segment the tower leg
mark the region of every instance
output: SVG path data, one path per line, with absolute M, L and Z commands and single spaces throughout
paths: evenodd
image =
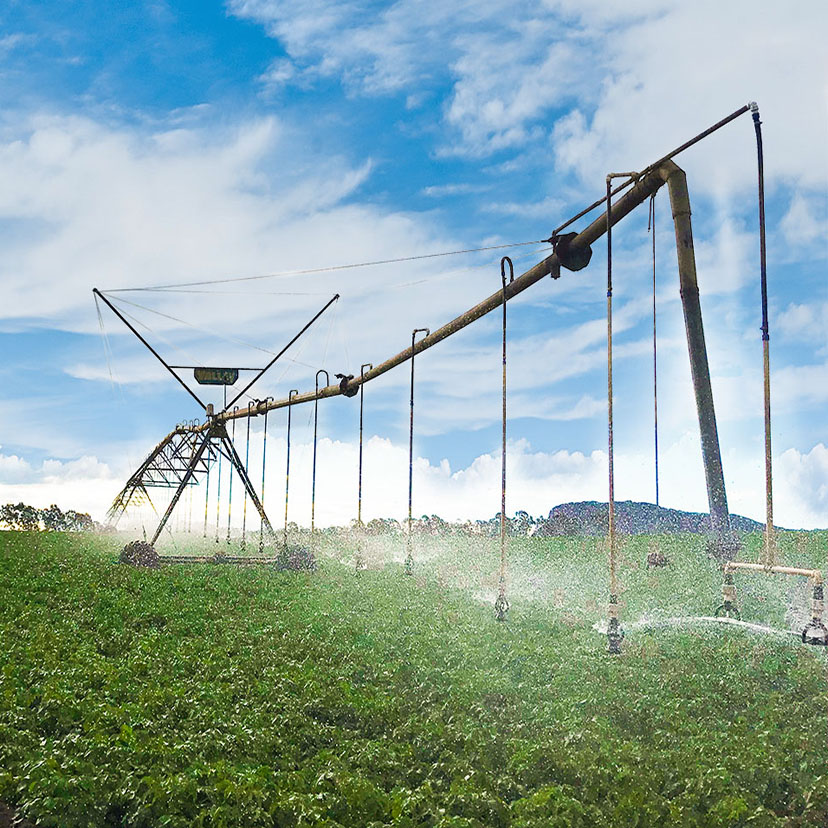
M 722 465 L 707 354 L 703 328 L 692 233 L 690 204 L 685 173 L 670 161 L 665 166 L 675 229 L 681 297 L 684 314 L 689 355 L 698 416 L 702 451 L 713 537 L 710 551 L 720 560 L 733 560 L 740 546 L 731 528 Z
M 150 542 L 153 547 L 175 508 L 182 494 L 193 475 L 196 467 L 204 453 L 209 443 L 211 436 L 208 431 L 204 436 L 198 448 L 191 458 L 184 475 L 177 489 Z
M 272 526 L 266 514 L 263 506 L 257 494 L 231 441 L 225 431 L 219 438 L 224 446 L 228 457 L 239 476 L 245 488 L 259 514 L 263 524 L 267 529 L 271 535 L 275 534 Z

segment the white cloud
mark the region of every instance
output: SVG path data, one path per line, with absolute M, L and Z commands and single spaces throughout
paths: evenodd
M 776 460 L 775 511 L 775 520 L 784 525 L 784 515 L 789 514 L 797 514 L 804 527 L 828 527 L 828 449 L 823 443 L 819 443 L 805 453 L 793 448 L 785 450 Z
M 772 389 L 774 396 L 787 409 L 805 404 L 813 404 L 828 401 L 828 363 L 807 365 L 787 366 L 772 371 Z
M 793 342 L 808 342 L 818 345 L 828 345 L 828 301 L 813 301 L 808 303 L 790 303 L 776 318 L 774 327 L 778 329 L 780 335 Z
M 0 503 L 22 502 L 42 509 L 56 502 L 61 508 L 91 513 L 101 519 L 121 484 L 108 465 L 91 456 L 82 456 L 76 460 L 65 462 L 49 459 L 36 466 L 17 456 L 0 454 Z
M 85 119 L 41 116 L 7 130 L 0 146 L 0 172 L 7 183 L 0 195 L 0 219 L 16 220 L 18 231 L 9 241 L 0 272 L 6 296 L 0 314 L 9 319 L 49 319 L 58 327 L 86 331 L 97 329 L 89 290 L 96 285 L 105 289 L 236 276 L 387 258 L 406 253 L 455 247 L 429 220 L 354 203 L 354 193 L 370 173 L 370 161 L 354 166 L 335 158 L 320 159 L 296 150 L 302 136 L 291 135 L 274 119 L 251 121 L 225 133 L 207 127 L 173 128 L 149 136 L 128 128 L 110 128 Z M 271 349 L 295 331 L 297 317 L 308 319 L 336 289 L 354 300 L 387 282 L 386 273 L 360 270 L 359 292 L 348 289 L 357 282 L 346 273 L 332 277 L 280 279 L 229 286 L 222 298 L 177 294 L 125 296 L 220 333 L 261 342 Z M 177 327 L 168 320 L 126 308 L 160 332 Z M 245 291 L 283 294 L 267 301 L 232 294 Z M 411 267 L 404 276 L 415 280 L 426 268 Z M 110 332 L 119 328 L 104 308 Z M 264 320 L 246 337 L 238 332 Z M 393 305 L 396 294 L 376 299 Z M 422 307 L 433 303 L 433 296 L 417 303 Z M 443 294 L 450 301 L 459 291 L 451 290 Z
M 470 194 L 485 191 L 486 187 L 482 185 L 478 185 L 466 183 L 456 183 L 452 184 L 431 185 L 422 189 L 422 194 L 428 197 L 435 198 L 440 198 L 449 196 Z
M 507 511 L 525 510 L 534 515 L 544 514 L 561 502 L 588 500 L 607 501 L 607 452 L 536 451 L 523 439 L 509 442 L 507 457 Z M 0 502 L 27 502 L 40 507 L 54 503 L 91 514 L 100 520 L 124 482 L 126 470 L 114 475 L 108 466 L 90 456 L 66 464 L 48 460 L 37 469 L 17 457 L 0 457 Z M 435 464 L 415 454 L 414 477 L 414 515 L 437 514 L 447 519 L 490 518 L 500 510 L 500 453 L 483 453 L 464 468 L 453 470 L 447 459 Z M 821 443 L 805 453 L 789 447 L 775 456 L 775 520 L 787 528 L 819 528 L 828 524 L 828 449 Z M 408 485 L 408 447 L 373 435 L 364 445 L 363 519 L 378 517 L 406 518 Z M 316 507 L 316 521 L 319 526 L 348 524 L 356 515 L 358 444 L 321 437 L 318 444 Z M 661 502 L 663 506 L 705 512 L 707 503 L 699 440 L 689 431 L 674 442 L 664 445 L 660 456 Z M 723 457 L 731 511 L 762 521 L 765 509 L 760 459 L 729 451 Z M 616 450 L 616 498 L 652 501 L 654 497 L 652 457 L 648 452 Z M 296 432 L 291 450 L 290 520 L 309 526 L 312 444 Z M 280 526 L 283 518 L 285 439 L 272 433 L 268 437 L 266 507 L 275 526 Z M 251 434 L 250 469 L 257 486 L 261 468 L 261 431 Z M 204 483 L 182 501 L 184 510 L 203 515 Z M 243 494 L 237 480 L 234 486 L 233 525 L 241 525 Z M 216 474 L 211 475 L 209 521 L 214 523 Z M 226 521 L 227 467 L 223 470 L 222 521 Z M 149 530 L 154 518 L 150 511 L 133 513 L 132 521 L 142 516 Z M 172 492 L 153 490 L 157 509 Z M 258 525 L 248 506 L 248 526 Z
M 492 201 L 482 206 L 483 211 L 490 213 L 530 218 L 543 219 L 551 223 L 556 216 L 561 215 L 565 203 L 559 198 L 549 196 L 534 202 Z
M 260 22 L 294 59 L 321 74 L 340 78 L 351 94 L 387 94 L 450 83 L 443 114 L 452 135 L 443 146 L 444 151 L 480 154 L 542 138 L 550 132 L 550 119 L 558 116 L 553 145 L 559 168 L 576 170 L 583 178 L 598 182 L 609 169 L 642 166 L 752 98 L 758 98 L 765 121 L 766 144 L 775 150 L 766 170 L 770 181 L 792 178 L 811 188 L 825 185 L 828 174 L 821 143 L 826 127 L 826 59 L 821 37 L 828 21 L 828 7 L 816 0 L 799 4 L 795 13 L 777 3 L 742 0 L 724 5 L 710 0 L 694 3 L 640 0 L 633 4 L 579 3 L 551 0 L 543 4 L 504 1 L 445 3 L 399 0 L 370 16 L 360 5 L 322 0 L 300 6 L 279 0 L 235 0 L 228 5 L 233 14 Z M 756 170 L 749 150 L 752 134 L 746 119 L 693 152 L 694 164 L 701 174 L 696 185 L 714 191 L 751 183 Z M 797 83 L 798 95 L 790 95 L 791 78 Z M 561 111 L 575 103 L 578 107 L 564 116 Z
M 828 203 L 824 191 L 814 196 L 799 191 L 795 195 L 787 212 L 781 222 L 781 228 L 788 244 L 795 245 L 808 245 L 816 243 L 823 255 L 828 254 Z
M 273 93 L 279 90 L 297 78 L 297 71 L 296 66 L 288 59 L 282 57 L 271 62 L 267 69 L 259 78 L 269 93 Z
M 824 186 L 828 172 L 821 147 L 826 115 L 824 108 L 809 107 L 807 117 L 798 102 L 804 99 L 814 102 L 825 99 L 826 57 L 819 44 L 828 19 L 828 9 L 819 1 L 801 5 L 794 16 L 778 4 L 739 2 L 721 4 L 707 0 L 698 4 L 668 4 L 659 14 L 644 14 L 615 30 L 605 32 L 599 41 L 609 65 L 600 71 L 597 101 L 570 114 L 557 133 L 556 151 L 559 164 L 593 180 L 611 167 L 629 168 L 653 159 L 752 98 L 758 99 L 765 124 L 766 147 L 773 147 L 772 163 L 765 167 L 770 181 L 792 178 L 810 187 Z M 756 172 L 748 120 L 744 120 L 692 152 L 692 165 L 704 173 L 694 186 L 716 191 L 737 184 L 746 186 Z M 804 97 L 790 96 L 789 78 L 795 77 Z

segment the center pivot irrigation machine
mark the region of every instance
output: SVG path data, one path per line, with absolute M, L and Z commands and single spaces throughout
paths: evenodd
M 287 514 L 290 474 L 290 414 L 293 406 L 314 402 L 314 417 L 311 534 L 313 538 L 316 479 L 317 412 L 319 400 L 337 396 L 360 397 L 358 525 L 361 525 L 363 392 L 365 384 L 407 361 L 410 365 L 409 486 L 405 573 L 413 570 L 412 523 L 414 403 L 414 357 L 499 307 L 503 309 L 502 469 L 500 527 L 500 576 L 494 617 L 503 622 L 510 606 L 506 598 L 506 302 L 546 277 L 558 280 L 563 270 L 580 271 L 591 262 L 593 242 L 607 234 L 607 354 L 609 553 L 608 652 L 619 653 L 624 635 L 619 615 L 614 486 L 612 343 L 612 227 L 649 199 L 653 219 L 653 198 L 662 185 L 668 188 L 675 230 L 680 291 L 698 419 L 710 517 L 709 552 L 723 565 L 723 600 L 714 617 L 731 622 L 739 617 L 734 575 L 741 571 L 806 576 L 812 583 L 812 618 L 802 631 L 803 643 L 828 645 L 828 633 L 822 619 L 824 609 L 823 574 L 818 570 L 780 566 L 777 562 L 773 523 L 770 424 L 769 342 L 765 245 L 764 185 L 761 125 L 757 104 L 748 103 L 639 172 L 611 173 L 606 177 L 606 194 L 558 227 L 543 243 L 551 245 L 551 254 L 516 278 L 510 258 L 501 259 L 501 289 L 434 331 L 419 327 L 412 332 L 410 346 L 379 364 L 363 363 L 358 377 L 336 373 L 333 385 L 326 370 L 317 371 L 315 389 L 301 393 L 293 388 L 283 399 L 254 400 L 242 408 L 236 404 L 339 297 L 335 295 L 228 403 L 227 387 L 236 384 L 240 372 L 257 369 L 171 365 L 147 342 L 114 303 L 118 291 L 93 291 L 156 357 L 204 411 L 205 422 L 193 421 L 178 425 L 149 454 L 116 497 L 107 516 L 113 527 L 131 504 L 151 503 L 148 489 L 160 487 L 175 491 L 148 543 L 155 545 L 186 489 L 206 477 L 208 499 L 210 468 L 219 467 L 219 508 L 222 462 L 229 464 L 230 486 L 235 472 L 245 489 L 245 522 L 248 496 L 260 516 L 259 556 L 244 556 L 245 561 L 273 561 L 277 558 L 263 556 L 265 532 L 270 546 L 287 555 Z M 698 289 L 686 174 L 671 159 L 749 111 L 753 115 L 758 158 L 758 175 L 765 435 L 766 517 L 764 549 L 761 563 L 736 561 L 741 545 L 730 523 Z M 287 407 L 287 450 L 284 537 L 278 539 L 263 504 L 268 412 Z M 264 440 L 261 497 L 248 472 L 250 419 L 264 416 Z M 196 383 L 224 386 L 224 404 L 220 411 L 204 403 L 177 372 L 193 368 Z M 233 441 L 236 420 L 247 421 L 247 454 L 243 463 Z M 580 232 L 563 230 L 603 205 L 604 211 Z M 655 280 L 655 236 L 653 232 L 653 272 Z M 656 487 L 657 483 L 657 406 L 656 402 Z M 243 560 L 219 555 L 214 560 Z M 654 327 L 654 391 L 656 384 Z M 207 524 L 207 502 L 205 498 L 205 537 Z M 357 568 L 363 563 L 358 553 Z

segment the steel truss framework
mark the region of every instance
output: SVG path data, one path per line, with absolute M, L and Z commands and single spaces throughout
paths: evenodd
M 239 476 L 261 519 L 263 527 L 273 536 L 274 531 L 261 502 L 223 422 L 213 417 L 207 429 L 202 432 L 194 432 L 191 427 L 179 427 L 168 435 L 150 454 L 130 479 L 116 498 L 107 515 L 108 524 L 115 526 L 130 504 L 143 502 L 144 498 L 151 503 L 147 488 L 175 489 L 175 493 L 153 535 L 150 544 L 156 542 L 173 512 L 181 496 L 188 486 L 197 485 L 199 476 L 207 474 L 211 465 L 221 454 Z

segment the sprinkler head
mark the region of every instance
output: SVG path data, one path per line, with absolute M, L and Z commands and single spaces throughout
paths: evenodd
M 510 608 L 510 605 L 503 591 L 500 591 L 495 603 L 495 619 L 499 622 L 503 622 L 506 620 L 506 616 Z
M 714 614 L 716 618 L 721 617 L 732 618 L 740 620 L 741 616 L 737 606 L 737 595 L 732 572 L 726 568 L 724 575 L 724 580 L 722 586 L 722 604 L 717 607 Z
M 608 612 L 609 618 L 607 632 L 608 646 L 607 653 L 615 655 L 621 655 L 621 643 L 625 636 L 618 617 L 619 608 L 618 599 L 616 594 L 611 594 L 609 599 Z
M 805 644 L 819 646 L 828 646 L 828 630 L 822 622 L 818 619 L 814 618 L 802 631 L 802 642 Z
M 621 655 L 621 643 L 626 636 L 617 618 L 610 618 L 607 632 L 608 646 L 607 650 L 608 654 Z

